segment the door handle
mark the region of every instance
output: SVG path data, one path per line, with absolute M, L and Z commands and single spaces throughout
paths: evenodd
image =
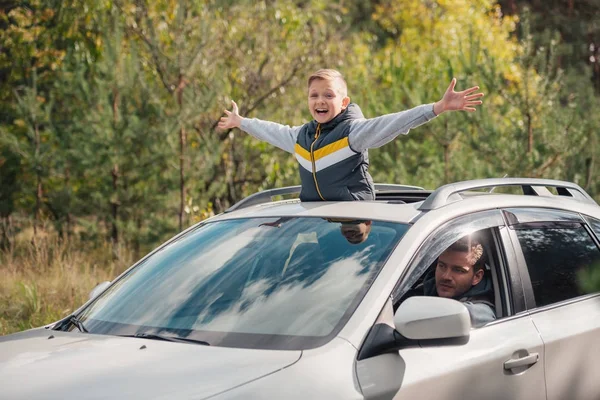
M 507 360 L 509 361 L 504 362 L 504 369 L 509 370 L 525 366 L 529 366 L 534 364 L 538 361 L 539 357 L 539 353 L 532 353 L 524 357 L 513 359 Z

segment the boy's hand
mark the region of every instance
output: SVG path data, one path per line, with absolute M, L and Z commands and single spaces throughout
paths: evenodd
M 240 117 L 237 104 L 232 100 L 232 111 L 224 110 L 226 116 L 222 117 L 221 118 L 218 124 L 218 127 L 223 130 L 235 128 L 239 128 L 241 123 L 242 118 Z
M 465 111 L 472 112 L 476 111 L 475 105 L 481 105 L 482 101 L 478 99 L 485 95 L 482 93 L 473 93 L 479 90 L 479 86 L 475 86 L 460 92 L 455 92 L 454 90 L 456 83 L 456 78 L 453 78 L 442 99 L 434 104 L 434 113 L 437 115 L 447 111 Z

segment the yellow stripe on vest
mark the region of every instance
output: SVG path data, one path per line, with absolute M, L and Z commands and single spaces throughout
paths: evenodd
M 314 153 L 315 161 L 323 158 L 324 157 L 344 148 L 349 147 L 348 137 L 346 137 L 317 150 Z M 308 161 L 312 161 L 310 156 L 310 152 L 305 149 L 297 143 L 295 145 L 295 153 Z
M 312 162 L 311 155 L 310 157 L 310 152 L 301 147 L 297 142 L 295 145 L 295 152 L 296 154 L 310 162 Z
M 345 148 L 349 146 L 348 136 L 344 138 L 330 144 L 319 149 L 314 152 L 314 156 L 315 160 L 318 160 L 337 151 Z

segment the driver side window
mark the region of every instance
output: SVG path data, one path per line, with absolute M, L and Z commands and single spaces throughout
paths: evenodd
M 446 224 L 433 233 L 415 257 L 410 267 L 409 277 L 396 287 L 393 297 L 394 311 L 406 298 L 414 296 L 433 296 L 451 298 L 462 302 L 469 311 L 473 327 L 478 328 L 494 320 L 509 315 L 508 293 L 506 289 L 507 276 L 500 237 L 500 229 L 504 229 L 504 223 L 500 211 L 494 210 L 462 217 Z

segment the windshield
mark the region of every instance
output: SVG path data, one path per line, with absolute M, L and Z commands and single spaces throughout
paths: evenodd
M 407 229 L 407 225 L 388 222 L 303 218 L 261 218 L 228 220 L 206 223 L 197 227 L 157 251 L 122 277 L 78 316 L 89 333 L 120 335 L 152 334 L 199 340 L 214 346 L 279 349 L 303 349 L 316 347 L 330 340 L 343 326 L 366 292 L 387 258 Z

